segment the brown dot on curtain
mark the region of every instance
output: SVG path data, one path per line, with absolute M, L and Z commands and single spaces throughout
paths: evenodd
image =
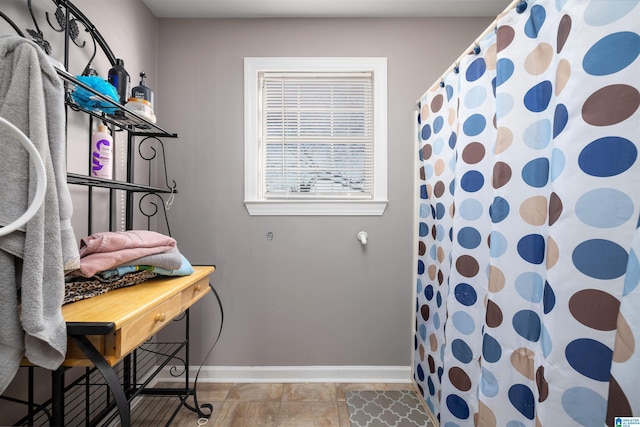
M 458 367 L 452 367 L 448 372 L 448 376 L 453 386 L 457 389 L 461 391 L 465 391 L 465 392 L 470 390 L 472 386 L 471 380 L 464 370 Z
M 497 53 L 508 47 L 514 39 L 515 35 L 515 31 L 512 27 L 508 26 L 502 26 L 498 28 L 496 35 L 497 39 Z
M 487 300 L 486 317 L 486 322 L 487 326 L 493 328 L 497 327 L 501 325 L 503 321 L 503 314 L 500 308 L 496 303 L 491 300 Z
M 594 289 L 586 289 L 577 292 L 569 299 L 569 309 L 574 318 L 583 325 L 596 330 L 605 331 L 616 331 L 618 315 L 620 307 L 620 301 L 609 293 Z
M 571 19 L 569 15 L 564 15 L 561 19 L 558 29 L 557 40 L 557 53 L 561 52 L 568 38 L 571 28 L 572 23 Z

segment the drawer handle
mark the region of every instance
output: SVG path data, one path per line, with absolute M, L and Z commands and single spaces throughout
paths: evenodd
M 196 285 L 194 288 L 195 292 L 198 292 L 202 290 L 202 286 L 200 285 Z
M 157 313 L 155 316 L 155 321 L 162 322 L 164 322 L 166 319 L 166 314 L 164 313 Z

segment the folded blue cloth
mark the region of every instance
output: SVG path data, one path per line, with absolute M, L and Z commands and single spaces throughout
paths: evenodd
M 142 271 L 144 270 L 153 272 L 159 275 L 168 276 L 185 276 L 193 273 L 193 267 L 183 254 L 182 256 L 182 263 L 180 268 L 174 270 L 148 265 L 138 265 L 122 266 L 109 270 L 98 273 L 103 279 L 107 279 L 118 278 L 132 272 Z

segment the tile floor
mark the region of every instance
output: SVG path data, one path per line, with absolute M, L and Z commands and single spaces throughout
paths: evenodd
M 351 390 L 413 390 L 412 384 L 323 383 L 246 384 L 198 383 L 198 400 L 200 404 L 209 403 L 213 404 L 213 413 L 205 427 L 350 427 L 349 417 L 345 400 L 345 392 Z M 144 404 L 145 408 L 135 415 L 132 424 L 138 426 L 163 425 L 169 417 L 164 415 L 164 422 L 157 418 L 161 408 L 174 404 L 175 400 L 170 402 L 165 398 L 144 398 L 157 400 L 156 405 Z M 198 418 L 196 414 L 182 407 L 171 426 L 184 427 L 198 426 Z M 165 387 L 171 385 L 165 384 L 158 384 Z

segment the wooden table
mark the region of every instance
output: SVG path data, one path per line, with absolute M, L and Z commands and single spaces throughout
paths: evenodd
M 64 305 L 62 310 L 67 326 L 69 341 L 67 356 L 63 363 L 63 367 L 82 366 L 95 366 L 99 369 L 113 393 L 123 426 L 130 426 L 130 412 L 128 400 L 117 376 L 112 368 L 114 364 L 121 360 L 165 326 L 173 319 L 184 312 L 211 290 L 209 283 L 209 276 L 216 268 L 212 266 L 195 266 L 192 274 L 188 276 L 155 278 L 136 285 L 115 290 L 87 299 Z M 64 381 L 60 379 L 60 385 L 54 385 L 52 416 L 55 425 L 64 425 Z M 65 368 L 59 368 L 60 376 Z

